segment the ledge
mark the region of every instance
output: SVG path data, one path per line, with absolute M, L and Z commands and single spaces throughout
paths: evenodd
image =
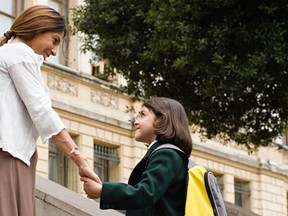
M 121 212 L 114 210 L 101 210 L 99 207 L 99 202 L 90 200 L 82 195 L 68 189 L 54 182 L 44 178 L 40 176 L 36 176 L 36 215 L 39 216 L 55 215 L 60 216 L 69 216 L 73 215 L 78 216 L 107 216 L 105 215 L 113 216 L 124 216 Z

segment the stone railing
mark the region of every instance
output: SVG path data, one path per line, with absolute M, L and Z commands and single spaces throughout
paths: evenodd
M 99 202 L 90 200 L 85 197 L 62 186 L 54 182 L 44 178 L 40 176 L 37 176 L 36 181 L 36 206 L 37 216 L 95 216 L 124 216 L 124 214 L 119 211 L 113 210 L 100 210 L 99 206 Z M 228 216 L 260 216 L 251 212 L 239 207 L 233 204 L 225 202 L 226 207 Z
M 100 210 L 99 206 L 99 202 L 90 200 L 87 198 L 60 185 L 37 175 L 36 182 L 36 210 L 37 216 L 95 216 L 121 216 L 125 215 L 115 210 Z

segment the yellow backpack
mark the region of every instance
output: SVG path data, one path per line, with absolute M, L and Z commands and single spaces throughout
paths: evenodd
M 203 166 L 197 165 L 190 159 L 188 165 L 187 186 L 186 197 L 185 212 L 185 216 L 227 216 L 227 214 L 225 206 L 216 178 L 212 172 L 206 170 Z M 169 148 L 174 149 L 181 152 L 186 156 L 186 155 L 181 149 L 176 146 L 172 144 L 162 144 L 157 148 L 153 151 L 164 148 Z

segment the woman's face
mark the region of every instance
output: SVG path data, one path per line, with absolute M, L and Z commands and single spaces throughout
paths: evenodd
M 38 34 L 31 40 L 26 43 L 33 49 L 35 53 L 43 56 L 44 58 L 45 59 L 49 57 L 51 55 L 55 56 L 57 53 L 57 49 L 60 43 L 64 36 L 64 32 L 46 32 Z
M 154 113 L 146 108 L 144 105 L 141 110 L 140 115 L 136 118 L 135 123 L 135 140 L 141 142 L 143 142 L 149 144 L 154 140 L 156 139 L 156 136 L 154 132 L 154 128 L 153 125 L 155 121 L 156 117 Z

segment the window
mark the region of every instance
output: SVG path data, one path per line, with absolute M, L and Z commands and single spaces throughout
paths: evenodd
M 235 204 L 238 206 L 242 207 L 246 209 L 250 209 L 250 187 L 248 182 L 246 182 L 239 180 L 235 180 L 234 184 L 235 190 Z
M 83 189 L 81 188 L 77 188 L 80 186 L 78 185 L 79 179 L 78 170 L 77 166 L 73 160 L 71 160 L 58 149 L 53 143 L 49 143 L 49 179 L 66 187 L 76 192 L 81 192 L 79 191 Z M 71 137 L 76 144 L 78 144 L 78 136 L 76 135 L 71 135 Z
M 94 65 L 96 66 L 92 65 L 92 75 L 94 76 L 98 76 L 96 75 L 100 74 L 100 66 L 98 65 Z
M 4 0 L 0 0 L 0 18 L 1 22 L 0 29 L 0 35 L 2 36 L 5 32 L 9 30 L 14 20 L 19 14 L 23 9 L 23 0 L 8 0 L 10 1 Z
M 286 198 L 286 204 L 287 212 L 287 216 L 288 216 L 288 193 L 287 191 Z
M 98 175 L 102 181 L 118 181 L 119 177 L 118 176 L 118 165 L 120 161 L 119 154 L 119 148 L 117 147 L 110 147 L 102 145 L 95 144 L 94 147 L 94 170 Z
M 283 145 L 288 146 L 288 133 L 285 133 L 283 136 Z
M 279 147 L 278 148 L 278 149 L 284 151 L 288 151 L 288 134 L 286 131 L 283 135 L 278 137 L 273 140 L 273 144 Z
M 68 35 L 66 35 L 66 36 L 59 46 L 59 47 L 57 51 L 57 55 L 55 56 L 50 56 L 47 60 L 48 62 L 52 62 L 52 63 L 65 65 L 69 64 L 67 62 L 66 55 L 67 57 L 67 51 L 66 49 L 68 45 Z M 67 25 L 68 15 L 68 1 L 66 0 L 49 0 L 48 2 L 48 6 L 59 12 L 64 18 Z
M 223 179 L 223 175 L 214 173 L 215 176 L 220 190 L 222 196 L 223 196 L 224 186 Z
M 115 70 L 112 69 L 107 66 L 107 63 L 103 60 L 100 61 L 96 60 L 91 60 L 92 71 L 92 75 L 98 78 L 112 83 L 117 84 L 117 79 L 116 75 Z M 112 72 L 111 70 L 113 70 L 113 74 Z
M 49 179 L 66 187 L 67 187 L 67 175 L 68 173 L 67 158 L 53 143 L 49 142 Z

